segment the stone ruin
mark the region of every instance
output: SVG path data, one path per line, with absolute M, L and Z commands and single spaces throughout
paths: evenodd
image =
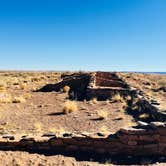
M 107 72 L 95 72 L 93 73 L 83 73 L 68 75 L 63 75 L 61 81 L 55 84 L 49 84 L 40 89 L 39 91 L 46 92 L 55 91 L 59 91 L 66 85 L 70 87 L 70 89 L 69 96 L 74 99 L 80 100 L 84 100 L 85 99 L 89 100 L 93 98 L 97 98 L 99 100 L 105 100 L 110 98 L 114 95 L 118 93 L 122 96 L 126 96 L 128 95 L 132 96 L 135 94 L 135 90 L 133 90 L 115 73 Z
M 60 91 L 63 87 L 67 85 L 71 88 L 71 92 L 74 92 L 74 97 L 81 100 L 86 99 L 96 98 L 99 100 L 104 100 L 111 97 L 113 95 L 118 93 L 124 96 L 129 95 L 132 97 L 129 107 L 131 108 L 136 105 L 137 111 L 128 109 L 128 113 L 134 116 L 138 124 L 139 125 L 127 128 L 121 129 L 115 133 L 106 133 L 104 134 L 99 132 L 97 133 L 68 133 L 66 132 L 57 134 L 49 133 L 44 134 L 40 133 L 36 136 L 32 135 L 4 135 L 0 136 L 0 150 L 16 150 L 39 151 L 49 151 L 59 153 L 63 152 L 74 153 L 82 152 L 95 154 L 122 155 L 129 156 L 127 155 L 142 156 L 166 156 L 166 114 L 158 109 L 156 105 L 148 100 L 139 90 L 134 89 L 126 83 L 115 73 L 101 72 L 94 73 L 85 73 L 69 75 L 64 75 L 59 83 L 46 85 L 38 91 L 48 92 L 51 91 Z M 145 113 L 149 113 L 154 118 L 147 122 L 142 122 L 137 120 L 137 115 L 134 113 L 140 114 Z

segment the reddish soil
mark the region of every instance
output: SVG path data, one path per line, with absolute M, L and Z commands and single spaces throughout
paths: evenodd
M 115 132 L 123 127 L 131 126 L 136 124 L 132 116 L 128 115 L 125 111 L 124 107 L 124 103 L 119 102 L 111 103 L 107 101 L 99 101 L 95 103 L 84 101 L 77 101 L 78 109 L 77 111 L 67 114 L 62 113 L 65 101 L 68 96 L 66 93 L 58 92 L 35 92 L 32 90 L 36 90 L 49 83 L 56 83 L 60 78 L 61 73 L 51 72 L 43 73 L 9 72 L 0 72 L 0 79 L 2 83 L 0 83 L 0 94 L 9 94 L 13 97 L 21 96 L 26 102 L 21 101 L 17 103 L 10 102 L 0 103 L 0 133 L 20 133 L 25 134 L 43 132 L 41 133 L 52 132 L 89 132 L 99 132 L 104 130 L 106 132 Z M 60 155 L 47 156 L 36 154 L 30 154 L 27 152 L 20 152 L 0 151 L 0 165 L 38 165 L 59 165 L 74 166 L 78 165 L 82 166 L 99 165 L 99 163 L 95 162 L 78 161 L 74 158 Z M 137 86 L 137 88 L 141 88 L 147 93 L 155 93 L 156 97 L 164 101 L 166 97 L 164 93 L 158 93 L 153 91 L 152 89 L 156 88 L 156 79 L 160 78 L 157 76 L 134 75 L 121 74 L 132 85 Z M 103 120 L 99 120 L 98 111 L 102 110 L 104 111 L 109 115 Z M 145 81 L 150 82 L 150 85 L 145 85 Z M 157 164 L 161 166 L 165 164 Z

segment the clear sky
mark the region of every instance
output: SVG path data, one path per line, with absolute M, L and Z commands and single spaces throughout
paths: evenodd
M 96 70 L 119 71 L 166 71 L 166 0 L 0 0 L 0 69 L 29 70 Z

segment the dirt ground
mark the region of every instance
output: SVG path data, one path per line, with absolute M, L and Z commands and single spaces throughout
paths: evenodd
M 159 74 L 150 74 L 132 73 L 119 73 L 122 78 L 129 84 L 134 87 L 144 92 L 147 97 L 151 97 L 150 98 L 155 100 L 160 103 L 161 112 L 162 110 L 165 111 L 166 109 L 166 92 L 163 92 L 165 91 L 161 89 L 164 88 L 166 91 L 166 76 L 164 73 L 163 75 Z
M 115 132 L 119 129 L 125 126 L 130 126 L 135 124 L 133 117 L 127 114 L 124 107 L 125 103 L 119 102 L 112 103 L 108 101 L 76 101 L 76 103 L 78 110 L 69 114 L 63 114 L 63 110 L 65 103 L 67 100 L 68 94 L 63 92 L 36 92 L 32 90 L 37 89 L 48 83 L 56 83 L 59 75 L 52 80 L 52 77 L 45 73 L 41 74 L 38 74 L 38 77 L 31 77 L 31 82 L 27 80 L 30 76 L 25 79 L 23 76 L 14 77 L 16 80 L 22 80 L 17 83 L 11 81 L 12 75 L 2 76 L 1 80 L 5 85 L 5 80 L 6 82 L 6 87 L 0 91 L 0 94 L 8 94 L 12 96 L 10 100 L 5 102 L 5 101 L 0 103 L 0 129 L 1 133 L 22 133 L 24 134 L 40 132 L 61 132 L 65 131 L 70 132 L 100 132 L 100 130 L 104 130 L 110 132 Z M 99 119 L 99 112 L 106 114 L 106 118 L 102 120 Z M 16 98 L 19 98 L 18 101 L 11 101 Z M 10 85 L 6 80 L 11 80 Z M 8 100 L 8 95 L 5 99 Z M 39 81 L 41 77 L 43 80 Z M 26 82 L 25 86 L 23 82 Z
M 19 133 L 26 134 L 31 133 L 66 132 L 106 132 L 110 132 L 114 133 L 122 127 L 137 125 L 132 116 L 128 115 L 125 110 L 125 103 L 120 101 L 115 102 L 105 101 L 76 101 L 77 111 L 67 114 L 62 113 L 65 103 L 68 99 L 67 93 L 61 92 L 36 92 L 36 90 L 49 83 L 55 83 L 59 81 L 62 73 L 52 72 L 0 72 L 0 134 L 14 134 Z M 22 152 L 0 151 L 0 166 L 15 165 L 19 166 L 26 165 L 36 165 L 40 166 L 49 165 L 83 166 L 100 165 L 97 161 L 77 161 L 76 158 L 60 155 L 47 156 L 39 154 L 31 154 L 27 152 Z M 166 81 L 166 76 L 137 74 L 123 74 L 120 75 L 132 85 L 143 90 L 148 95 L 154 96 L 164 104 L 161 105 L 165 108 L 166 93 L 161 91 L 155 92 L 154 90 L 164 85 Z M 103 112 L 107 116 L 101 120 L 100 118 L 99 112 Z M 165 163 L 158 163 L 154 165 L 165 165 Z M 109 164 L 109 160 L 102 165 Z

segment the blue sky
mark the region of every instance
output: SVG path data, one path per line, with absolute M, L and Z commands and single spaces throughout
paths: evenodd
M 96 70 L 119 71 L 166 71 L 166 0 L 23 0 L 6 0 L 0 2 L 0 69 L 21 70 Z

